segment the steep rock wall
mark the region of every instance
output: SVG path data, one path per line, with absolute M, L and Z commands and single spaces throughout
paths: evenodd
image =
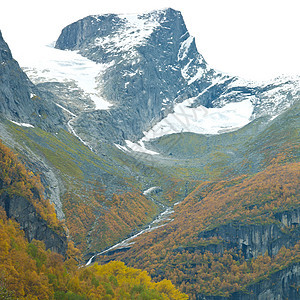
M 299 289 L 300 281 L 300 263 L 297 263 L 284 269 L 272 274 L 269 278 L 260 281 L 248 287 L 246 293 L 240 292 L 235 293 L 228 297 L 212 296 L 208 296 L 198 295 L 196 299 L 199 300 L 259 300 L 296 300 L 300 299 L 300 293 Z
M 13 57 L 11 52 L 7 44 L 4 40 L 0 30 L 0 114 L 1 114 L 10 120 L 22 123 L 28 123 L 35 126 L 38 126 L 46 130 L 51 130 L 55 126 L 64 127 L 63 123 L 65 119 L 60 108 L 56 106 L 53 102 L 49 101 L 44 97 L 41 94 L 34 84 L 30 81 L 26 74 L 23 72 L 18 63 Z
M 67 239 L 65 234 L 61 235 L 57 233 L 52 229 L 48 225 L 46 221 L 39 215 L 33 205 L 27 200 L 23 197 L 15 195 L 10 196 L 8 193 L 5 192 L 0 195 L 0 204 L 5 210 L 8 218 L 13 218 L 20 224 L 20 228 L 25 231 L 25 236 L 30 243 L 34 239 L 44 241 L 46 248 L 65 256 L 67 247 Z
M 249 259 L 253 257 L 257 257 L 258 255 L 267 253 L 270 255 L 276 255 L 282 246 L 289 247 L 293 246 L 298 241 L 299 237 L 300 211 L 300 208 L 290 211 L 282 212 L 275 215 L 275 223 L 259 224 L 242 224 L 235 222 L 220 226 L 212 230 L 201 232 L 198 237 L 205 240 L 214 237 L 218 237 L 222 239 L 222 243 L 215 245 L 208 245 L 207 247 L 203 247 L 203 250 L 211 251 L 214 253 L 222 252 L 226 249 L 236 248 L 237 250 L 241 250 L 245 258 Z

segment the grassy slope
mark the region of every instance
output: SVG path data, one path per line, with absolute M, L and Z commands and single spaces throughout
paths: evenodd
M 66 223 L 77 246 L 86 253 L 100 250 L 113 244 L 151 221 L 161 208 L 156 203 L 164 203 L 168 205 L 183 197 L 193 188 L 194 184 L 187 184 L 181 180 L 165 176 L 163 171 L 154 166 L 151 160 L 145 163 L 144 156 L 128 156 L 113 146 L 106 144 L 101 144 L 102 152 L 99 156 L 92 152 L 75 137 L 64 130 L 60 130 L 56 133 L 50 133 L 37 128 L 28 128 L 15 125 L 8 121 L 2 120 L 3 128 L 6 128 L 6 135 L 10 136 L 15 148 L 24 161 L 30 161 L 29 165 L 34 167 L 35 161 L 41 159 L 47 162 L 47 166 L 53 170 L 63 185 L 61 198 L 66 219 Z M 143 195 L 142 191 L 152 186 L 161 186 L 163 191 L 150 198 Z
M 248 173 L 255 173 L 266 167 L 278 153 L 283 152 L 291 156 L 299 157 L 299 148 L 295 147 L 299 145 L 300 139 L 299 135 L 300 125 L 299 119 L 300 101 L 298 101 L 289 109 L 272 121 L 268 121 L 268 118 L 262 118 L 255 120 L 239 130 L 219 135 L 200 135 L 192 133 L 185 133 L 168 135 L 152 142 L 151 146 L 153 150 L 165 154 L 165 158 L 159 162 L 167 168 L 172 166 L 171 173 L 180 176 L 189 180 L 203 180 L 229 178 L 230 176 Z

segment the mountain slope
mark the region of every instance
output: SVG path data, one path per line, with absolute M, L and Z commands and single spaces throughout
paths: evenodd
M 99 91 L 99 95 L 114 105 L 107 111 L 99 111 L 87 112 L 77 119 L 74 125 L 78 130 L 90 135 L 87 139 L 97 138 L 96 134 L 104 136 L 109 132 L 109 140 L 123 144 L 125 138 L 134 140 L 170 111 L 175 99 L 186 98 L 185 94 L 190 93 L 196 94 L 199 89 L 209 85 L 213 71 L 208 68 L 201 55 L 197 53 L 194 40 L 188 33 L 180 13 L 171 9 L 138 16 L 132 15 L 117 15 L 91 16 L 72 24 L 64 29 L 56 44 L 56 48 L 74 50 L 79 50 L 80 54 L 96 62 L 107 66 L 96 80 Z M 182 68 L 186 68 L 186 78 L 192 78 L 196 76 L 204 78 L 201 87 L 191 85 L 188 90 L 184 89 L 187 81 L 181 76 Z M 194 61 L 190 67 L 188 57 L 192 57 Z M 177 57 L 178 52 L 182 52 L 181 56 Z
M 247 286 L 263 280 L 270 275 L 287 267 L 298 264 L 300 255 L 299 248 L 299 183 L 293 179 L 299 175 L 299 162 L 280 165 L 274 164 L 263 171 L 252 176 L 245 175 L 228 180 L 213 182 L 203 182 L 180 204 L 176 206 L 172 222 L 154 231 L 135 239 L 129 250 L 109 253 L 105 256 L 99 256 L 98 260 L 105 262 L 112 260 L 121 260 L 135 267 L 144 266 L 156 279 L 169 278 L 194 299 L 202 299 L 200 295 L 224 296 L 228 297 L 233 293 L 241 290 L 247 293 Z M 286 288 L 291 290 L 296 289 L 287 283 Z M 299 281 L 295 280 L 293 284 L 298 285 Z M 295 290 L 293 295 L 300 295 Z
M 77 261 L 79 251 L 72 246 L 69 246 L 67 256 L 65 257 L 50 251 L 46 251 L 42 242 L 36 241 L 29 243 L 24 238 L 24 233 L 19 229 L 19 225 L 14 221 L 7 219 L 4 211 L 0 207 L 0 268 L 1 272 L 0 297 L 4 299 L 101 299 L 114 297 L 119 298 L 124 296 L 136 298 L 140 297 L 149 299 L 187 299 L 186 295 L 180 292 L 173 286 L 171 282 L 166 280 L 156 283 L 152 282 L 150 276 L 145 272 L 132 268 L 126 267 L 122 262 L 115 262 L 102 266 L 95 265 L 88 268 L 78 268 Z
M 64 28 L 54 48 L 46 47 L 46 64 L 24 66 L 32 84 L 13 59 L 6 44 L 2 42 L 3 82 L 0 86 L 1 100 L 0 135 L 6 144 L 15 149 L 28 168 L 40 176 L 45 189 L 45 194 L 55 205 L 58 218 L 66 220 L 70 237 L 83 252 L 86 260 L 135 233 L 139 238 L 105 253 L 108 257 L 95 256 L 104 261 L 116 258 L 146 269 L 157 279 L 170 278 L 193 298 L 228 296 L 244 291 L 248 285 L 255 285 L 255 279 L 263 280 L 273 272 L 280 273 L 276 278 L 288 278 L 282 270 L 297 272 L 299 249 L 299 193 L 298 188 L 299 158 L 299 77 L 281 77 L 267 83 L 249 82 L 217 72 L 209 67 L 197 50 L 195 40 L 189 35 L 180 12 L 170 9 L 139 15 L 107 15 L 89 16 Z M 153 229 L 147 225 L 159 214 L 164 217 L 164 227 Z M 10 82 L 20 83 L 18 87 L 12 86 Z M 284 291 L 279 291 L 280 296 L 285 296 Z M 30 98 L 30 93 L 37 95 Z
M 136 174 L 144 167 L 133 158 L 129 158 L 114 146 L 103 143 L 99 147 L 102 152 L 100 157 L 96 155 L 75 136 L 69 133 L 65 129 L 69 128 L 67 121 L 70 117 L 70 113 L 57 105 L 55 96 L 49 91 L 40 92 L 39 88 L 32 84 L 13 59 L 8 47 L 3 40 L 4 51 L 7 55 L 6 65 L 13 65 L 13 68 L 3 67 L 3 79 L 10 76 L 12 84 L 3 83 L 0 88 L 3 93 L 0 121 L 0 134 L 6 145 L 16 149 L 21 159 L 35 174 L 40 176 L 45 189 L 44 195 L 55 205 L 56 213 L 60 220 L 65 219 L 71 235 L 77 244 L 85 253 L 106 247 L 152 220 L 158 210 L 157 205 L 141 194 L 145 182 L 137 183 Z M 38 94 L 47 96 L 47 100 L 31 99 L 27 95 L 29 90 L 34 90 Z M 46 109 L 50 111 L 45 118 L 38 117 L 39 112 Z M 21 78 L 22 88 L 16 89 L 12 86 Z M 16 72 L 20 73 L 20 77 L 12 77 Z M 22 102 L 22 106 L 16 104 L 15 99 Z M 13 113 L 16 112 L 15 119 L 11 121 Z M 151 173 L 149 168 L 145 167 L 145 172 Z M 56 112 L 59 117 L 56 121 Z M 6 97 L 7 92 L 10 96 Z M 22 97 L 18 98 L 19 93 Z
M 34 176 L 32 172 L 28 172 L 23 165 L 19 162 L 14 154 L 5 146 L 0 141 L 0 205 L 5 211 L 8 218 L 12 218 L 16 220 L 24 231 L 26 237 L 30 242 L 34 239 L 44 241 L 46 248 L 64 255 L 65 255 L 67 246 L 66 234 L 63 225 L 57 219 L 54 208 L 42 194 L 42 186 L 38 177 Z

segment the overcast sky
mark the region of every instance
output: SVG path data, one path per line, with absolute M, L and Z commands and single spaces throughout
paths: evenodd
M 266 80 L 284 74 L 300 74 L 300 0 L 172 0 L 140 0 L 136 1 L 130 0 L 51 0 L 47 1 L 39 0 L 9 0 L 1 4 L 0 15 L 0 29 L 11 49 L 15 58 L 22 64 L 22 56 L 26 54 L 25 48 L 33 47 L 35 43 L 49 44 L 57 39 L 63 27 L 79 19 L 91 14 L 118 13 L 140 13 L 156 9 L 171 7 L 181 11 L 189 31 L 195 37 L 198 50 L 204 57 L 211 67 L 232 75 L 238 75 L 246 79 L 259 80 Z

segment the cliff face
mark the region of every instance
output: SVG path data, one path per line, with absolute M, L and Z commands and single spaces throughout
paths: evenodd
M 55 126 L 62 126 L 64 118 L 60 108 L 50 101 L 49 101 L 43 96 L 41 94 L 34 84 L 29 80 L 27 76 L 22 70 L 16 60 L 14 60 L 11 52 L 8 46 L 4 40 L 0 30 L 0 113 L 10 120 L 21 123 L 27 123 L 34 126 L 38 126 L 44 129 L 50 130 Z
M 223 253 L 225 249 L 232 249 L 241 250 L 246 259 L 255 258 L 266 253 L 270 255 L 276 255 L 283 246 L 287 248 L 294 246 L 299 239 L 300 208 L 289 211 L 275 214 L 275 222 L 268 224 L 261 224 L 243 225 L 235 223 L 228 224 L 219 227 L 213 230 L 200 233 L 199 237 L 205 239 L 213 237 L 219 237 L 224 241 L 215 245 L 209 245 L 201 249 L 203 252 L 207 250 L 216 253 Z M 286 268 L 272 274 L 269 277 L 247 287 L 247 291 L 234 293 L 229 297 L 197 295 L 197 300 L 223 300 L 227 299 L 236 300 L 254 300 L 252 299 L 267 300 L 284 299 L 295 300 L 300 299 L 300 293 L 298 288 L 300 284 L 300 263 L 296 263 Z
M 241 250 L 246 259 L 255 258 L 259 255 L 267 253 L 270 255 L 276 255 L 282 246 L 289 247 L 293 246 L 298 240 L 299 234 L 300 214 L 300 210 L 299 208 L 292 211 L 289 211 L 276 214 L 274 223 L 264 224 L 260 224 L 242 225 L 238 223 L 230 223 L 216 228 L 210 231 L 201 232 L 198 238 L 207 239 L 213 237 L 217 237 L 222 239 L 222 243 L 215 245 L 210 245 L 207 247 L 203 247 L 203 251 L 208 250 L 214 253 L 221 253 L 226 249 L 236 248 L 237 250 Z
M 67 242 L 66 236 L 62 224 L 57 220 L 55 211 L 53 206 L 51 206 L 48 200 L 44 198 L 43 193 L 42 184 L 36 176 L 31 172 L 27 171 L 24 165 L 20 162 L 15 154 L 7 147 L 0 142 L 0 204 L 5 211 L 8 218 L 14 219 L 20 224 L 20 228 L 25 231 L 25 236 L 30 243 L 34 239 L 44 241 L 46 248 L 64 255 L 66 254 Z
M 25 231 L 25 236 L 30 243 L 34 239 L 43 241 L 45 243 L 46 249 L 49 249 L 65 256 L 67 247 L 67 239 L 65 234 L 60 235 L 50 228 L 45 220 L 41 218 L 32 204 L 27 200 L 23 197 L 15 195 L 10 196 L 8 193 L 5 192 L 0 195 L 0 204 L 5 210 L 8 218 L 13 218 L 20 224 L 20 228 Z
M 208 108 L 215 107 L 221 107 L 228 103 L 239 102 L 246 100 L 250 101 L 253 106 L 252 119 L 266 115 L 276 116 L 292 104 L 300 95 L 299 78 L 291 79 L 280 79 L 260 85 L 245 81 L 217 72 L 208 65 L 203 57 L 197 50 L 195 40 L 189 33 L 180 12 L 169 8 L 139 15 L 121 15 L 113 14 L 89 16 L 71 24 L 64 28 L 55 45 L 56 49 L 77 51 L 83 56 L 103 67 L 95 80 L 95 87 L 98 96 L 112 104 L 109 110 L 101 110 L 89 109 L 80 114 L 72 123 L 75 130 L 82 139 L 88 141 L 97 150 L 99 139 L 105 139 L 112 142 L 124 145 L 124 140 L 136 141 L 143 137 L 144 132 L 149 130 L 171 112 L 177 104 L 189 99 L 196 117 L 196 109 L 202 105 Z M 71 105 L 63 100 L 62 105 Z M 76 107 L 72 105 L 71 111 L 75 111 Z M 182 122 L 182 128 L 189 126 Z
M 247 292 L 238 292 L 233 294 L 229 297 L 211 296 L 206 296 L 198 295 L 196 299 L 199 300 L 256 300 L 282 300 L 286 299 L 291 300 L 295 300 L 300 299 L 300 292 L 298 288 L 300 284 L 300 263 L 298 263 L 272 274 L 269 278 L 260 281 L 252 285 L 247 288 Z

